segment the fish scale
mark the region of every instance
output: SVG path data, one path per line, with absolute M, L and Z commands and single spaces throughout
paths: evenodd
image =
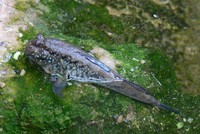
M 44 69 L 45 72 L 51 75 L 51 80 L 53 83 L 53 92 L 61 97 L 63 88 L 66 86 L 66 81 L 72 80 L 75 81 L 80 82 L 97 84 L 101 86 L 105 87 L 122 94 L 137 100 L 156 106 L 163 109 L 178 113 L 178 111 L 163 104 L 152 96 L 142 87 L 137 84 L 127 80 L 124 78 L 114 70 L 110 68 L 103 63 L 99 61 L 94 57 L 80 49 L 75 47 L 72 45 L 57 39 L 49 38 L 45 38 L 41 35 L 39 35 L 34 39 L 27 44 L 25 52 L 28 58 L 32 61 L 37 64 Z

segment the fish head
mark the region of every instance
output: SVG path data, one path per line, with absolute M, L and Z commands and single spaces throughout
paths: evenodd
M 25 49 L 25 53 L 27 56 L 29 60 L 30 58 L 31 62 L 34 62 L 40 65 L 41 66 L 47 65 L 47 64 L 51 62 L 52 58 L 51 60 L 51 54 L 47 51 L 47 47 L 45 45 L 45 38 L 40 34 L 38 34 L 37 37 L 29 42 L 28 43 Z
M 41 35 L 38 35 L 37 37 L 29 42 L 28 43 L 25 50 L 26 55 L 29 55 L 27 56 L 32 55 L 34 54 L 43 51 L 40 49 L 44 47 L 45 38 Z

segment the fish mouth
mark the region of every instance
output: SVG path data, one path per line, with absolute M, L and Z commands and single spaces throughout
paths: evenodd
M 35 45 L 36 40 L 32 40 L 28 42 L 26 46 L 25 51 L 26 55 L 31 55 L 29 54 L 33 53 L 37 51 Z
M 34 61 L 36 60 L 35 57 L 36 59 L 35 55 L 38 51 L 38 48 L 34 46 L 35 40 L 31 40 L 31 41 L 27 43 L 27 45 L 25 49 L 25 53 L 29 60 L 33 62 Z
M 29 55 L 31 50 L 29 44 L 28 44 L 25 49 L 25 54 L 28 55 Z
M 33 57 L 33 52 L 34 54 L 33 50 L 30 45 L 27 45 L 25 49 L 25 53 L 29 60 L 30 59 L 32 62 L 34 58 Z
M 29 55 L 33 52 L 34 52 L 33 48 L 30 43 L 26 46 L 25 50 L 25 54 L 28 55 Z

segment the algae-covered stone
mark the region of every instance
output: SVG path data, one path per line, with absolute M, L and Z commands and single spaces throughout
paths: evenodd
M 194 119 L 193 118 L 189 118 L 186 120 L 190 123 L 192 123 Z
M 22 52 L 18 51 L 14 53 L 13 58 L 13 59 L 18 60 L 20 55 L 22 54 L 20 53 Z
M 6 84 L 5 83 L 0 81 L 0 88 L 4 88 Z
M 18 35 L 19 38 L 23 37 L 23 35 L 24 34 L 20 33 Z
M 24 76 L 26 73 L 25 69 L 22 69 L 20 73 L 20 76 Z
M 4 107 L 3 114 L 4 119 L 2 130 L 9 134 L 10 130 L 14 133 L 78 133 L 141 133 L 183 133 L 186 131 L 193 133 L 198 133 L 199 107 L 194 107 L 200 102 L 199 97 L 195 97 L 182 94 L 176 80 L 173 68 L 169 59 L 164 55 L 162 51 L 141 47 L 131 42 L 136 42 L 139 44 L 153 44 L 157 45 L 161 38 L 165 38 L 159 33 L 167 31 L 168 35 L 172 26 L 175 30 L 179 25 L 181 20 L 174 21 L 174 13 L 170 10 L 154 4 L 152 1 L 135 1 L 137 8 L 132 8 L 137 10 L 137 12 L 131 11 L 132 15 L 126 14 L 118 16 L 110 16 L 104 4 L 109 2 L 111 7 L 119 8 L 124 2 L 97 1 L 97 6 L 86 3 L 68 0 L 63 1 L 45 0 L 41 0 L 39 4 L 47 5 L 48 11 L 45 11 L 37 5 L 34 6 L 40 14 L 39 22 L 35 19 L 26 31 L 20 30 L 23 35 L 19 40 L 24 43 L 36 37 L 36 33 L 42 33 L 46 37 L 51 37 L 60 39 L 70 43 L 89 52 L 95 47 L 101 48 L 107 52 L 115 60 L 121 63 L 117 70 L 122 75 L 127 79 L 144 87 L 154 96 L 162 102 L 180 110 L 183 115 L 172 114 L 166 111 L 141 103 L 123 95 L 99 86 L 81 83 L 77 84 L 71 81 L 69 86 L 66 87 L 62 98 L 55 96 L 52 91 L 52 85 L 49 81 L 50 76 L 45 74 L 43 70 L 28 61 L 26 57 L 17 52 L 13 55 L 14 61 L 10 61 L 14 71 L 20 72 L 23 68 L 27 74 L 20 78 L 18 73 L 12 78 L 6 81 L 6 86 L 2 89 L 3 93 L 0 98 L 0 105 Z M 26 10 L 32 5 L 18 8 L 22 10 Z M 157 30 L 152 26 L 161 26 L 158 24 L 164 24 Z M 165 23 L 161 23 L 162 18 L 169 22 Z M 149 21 L 145 18 L 151 18 L 151 14 L 154 18 Z M 25 0 L 21 5 L 28 4 Z M 113 115 L 119 116 L 113 120 Z M 172 15 L 173 19 L 167 20 Z M 184 117 L 187 122 L 182 122 Z M 7 98 L 12 98 L 5 102 Z M 141 4 L 145 7 L 140 8 Z M 144 16 L 139 19 L 138 16 Z M 131 6 L 135 4 L 128 4 Z
M 119 115 L 117 119 L 117 123 L 122 123 L 124 118 L 123 119 L 123 115 Z
M 177 126 L 177 129 L 179 129 L 183 128 L 184 124 L 183 122 L 178 122 L 176 126 Z

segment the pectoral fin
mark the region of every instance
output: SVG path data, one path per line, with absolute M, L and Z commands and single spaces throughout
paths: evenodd
M 53 82 L 53 86 L 52 89 L 55 94 L 61 97 L 63 96 L 63 90 L 66 85 L 66 80 L 64 79 L 65 78 L 59 75 L 51 75 L 51 82 Z

